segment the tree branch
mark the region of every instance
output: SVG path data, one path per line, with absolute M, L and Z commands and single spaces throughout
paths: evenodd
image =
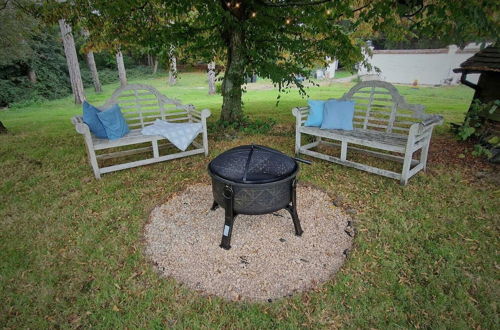
M 401 16 L 405 18 L 410 18 L 416 15 L 421 12 L 426 8 L 429 6 L 427 6 L 422 4 L 419 9 L 414 12 L 415 13 L 409 14 L 405 14 Z
M 295 1 L 284 3 L 272 3 L 262 0 L 258 0 L 259 3 L 264 6 L 271 7 L 278 7 L 282 8 L 287 7 L 292 7 L 296 6 L 297 7 L 308 6 L 312 6 L 322 4 L 329 2 L 333 2 L 333 0 L 319 0 L 311 2 L 303 1 Z

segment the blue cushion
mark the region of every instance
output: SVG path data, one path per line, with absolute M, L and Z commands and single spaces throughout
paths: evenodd
M 117 139 L 122 137 L 129 132 L 129 129 L 125 119 L 118 105 L 114 105 L 108 109 L 97 114 L 105 129 L 108 139 L 112 140 Z
M 96 137 L 106 139 L 107 135 L 104 127 L 100 120 L 99 121 L 98 115 L 101 111 L 96 108 L 87 102 L 85 100 L 83 103 L 83 121 L 88 125 L 90 130 Z
M 318 100 L 308 100 L 308 104 L 310 108 L 309 114 L 307 119 L 304 125 L 307 126 L 317 126 L 317 127 L 321 126 L 323 119 L 323 117 L 324 105 L 326 101 Z
M 324 110 L 323 121 L 320 129 L 332 129 L 349 130 L 353 130 L 354 101 L 348 101 L 330 100 L 325 103 Z

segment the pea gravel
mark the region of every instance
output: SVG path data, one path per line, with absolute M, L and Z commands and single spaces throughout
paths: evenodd
M 162 275 L 173 278 L 190 288 L 206 295 L 215 295 L 231 300 L 260 301 L 269 301 L 313 288 L 329 279 L 339 270 L 345 259 L 345 251 L 351 248 L 352 240 L 352 232 L 348 226 L 350 217 L 333 205 L 332 201 L 326 193 L 313 187 L 299 185 L 297 189 L 298 212 L 304 232 L 301 237 L 295 236 L 292 219 L 286 210 L 281 210 L 272 214 L 254 216 L 238 215 L 234 224 L 230 251 L 219 248 L 224 220 L 224 211 L 221 207 L 214 211 L 209 211 L 213 201 L 211 186 L 198 184 L 190 187 L 174 196 L 164 204 L 155 208 L 150 215 L 150 220 L 145 228 L 146 252 Z

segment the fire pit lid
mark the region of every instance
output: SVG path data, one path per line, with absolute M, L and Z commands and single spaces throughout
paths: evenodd
M 244 145 L 226 151 L 221 154 L 211 161 L 208 167 L 210 172 L 224 179 L 238 183 L 267 183 L 281 180 L 289 176 L 298 170 L 298 166 L 295 160 L 279 151 L 274 149 L 258 145 Z

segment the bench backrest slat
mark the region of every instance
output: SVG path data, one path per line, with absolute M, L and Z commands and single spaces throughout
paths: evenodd
M 151 86 L 138 84 L 131 84 L 122 87 L 116 90 L 111 97 L 100 109 L 106 109 L 115 104 L 119 105 L 124 116 L 130 128 L 142 128 L 152 123 L 157 119 L 161 119 L 171 121 L 189 121 L 190 118 L 186 106 L 184 106 L 177 100 L 168 98 L 163 95 L 157 90 Z
M 419 105 L 412 105 L 408 104 L 393 85 L 382 81 L 368 81 L 359 83 L 350 89 L 341 99 L 355 101 L 355 115 L 353 121 L 354 128 L 399 133 L 406 133 L 412 124 L 421 120 L 423 116 L 423 106 Z

